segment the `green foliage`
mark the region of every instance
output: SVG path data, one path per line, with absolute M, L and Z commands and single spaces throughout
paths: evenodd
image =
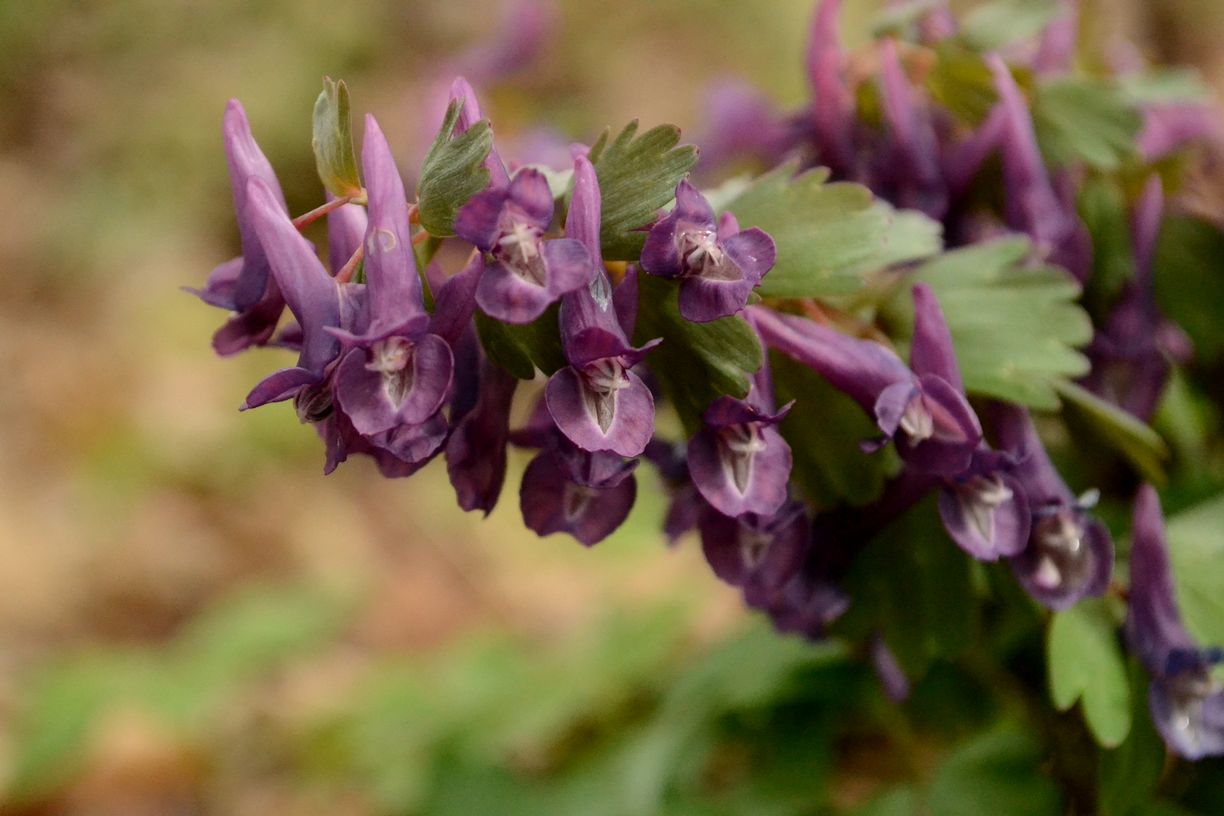
M 1136 137 L 1142 124 L 1141 115 L 1126 99 L 1114 83 L 1082 77 L 1069 77 L 1037 84 L 1032 104 L 1034 125 L 1043 154 L 1050 163 L 1060 166 L 1084 163 L 1099 170 L 1116 171 L 1125 159 L 1134 154 Z
M 1057 787 L 1041 768 L 1043 758 L 1040 748 L 1029 736 L 1003 731 L 977 737 L 950 755 L 937 770 L 931 782 L 927 799 L 927 812 L 944 816 L 1056 816 L 1065 812 Z
M 932 69 L 925 77 L 926 87 L 934 100 L 947 109 L 960 120 L 971 125 L 979 125 L 985 120 L 997 101 L 998 95 L 994 85 L 993 74 L 980 54 L 964 47 L 953 40 L 936 45 L 936 59 Z
M 1224 594 L 1219 590 L 1224 584 L 1224 518 L 1224 494 L 1176 515 L 1168 520 L 1167 529 L 1169 548 L 1176 581 L 1177 603 L 1189 631 L 1204 644 L 1224 645 Z
M 488 185 L 490 176 L 483 163 L 492 149 L 493 133 L 487 120 L 478 121 L 458 136 L 454 135 L 462 109 L 463 99 L 456 99 L 449 105 L 438 134 L 425 157 L 417 187 L 420 223 L 432 235 L 442 237 L 453 235 L 454 217 L 459 208 Z
M 1123 742 L 1114 749 L 1101 751 L 1098 772 L 1098 807 L 1102 816 L 1134 816 L 1153 813 L 1150 806 L 1160 780 L 1165 760 L 1165 746 L 1150 719 L 1147 700 L 1148 677 L 1138 662 L 1132 660 L 1127 679 L 1129 685 L 1132 726 Z
M 537 368 L 548 376 L 567 365 L 560 343 L 559 316 L 559 306 L 555 303 L 533 322 L 526 324 L 510 324 L 497 321 L 478 310 L 474 316 L 481 344 L 488 357 L 518 379 L 532 379 Z
M 679 145 L 680 129 L 672 125 L 660 125 L 638 135 L 638 122 L 634 120 L 609 142 L 610 130 L 605 130 L 588 155 L 596 171 L 602 196 L 601 247 L 605 260 L 636 260 L 646 238 L 641 228 L 652 223 L 658 210 L 674 198 L 676 185 L 697 162 L 698 149 L 690 145 Z
M 1056 0 L 992 0 L 974 7 L 961 21 L 958 38 L 969 47 L 982 52 L 995 51 L 1008 45 L 1035 36 L 1060 14 L 1060 6 Z
M 1108 748 L 1118 747 L 1126 737 L 1131 725 L 1131 704 L 1125 665 L 1118 646 L 1114 623 L 1102 602 L 1086 600 L 1067 610 L 1054 614 L 1047 637 L 1047 661 L 1051 698 L 1058 710 L 1067 711 L 1080 700 L 1086 722 L 1099 743 Z
M 747 394 L 750 376 L 760 368 L 763 359 L 760 341 L 742 317 L 732 316 L 705 323 L 691 323 L 680 315 L 677 301 L 678 285 L 673 281 L 646 275 L 639 275 L 639 301 L 635 340 L 639 344 L 661 337 L 664 342 L 650 353 L 651 368 L 665 393 L 676 409 L 688 435 L 700 430 L 702 414 L 711 401 L 722 394 L 742 398 Z
M 1088 296 L 1096 313 L 1103 313 L 1113 304 L 1125 285 L 1132 279 L 1135 269 L 1131 241 L 1129 215 L 1123 189 L 1116 179 L 1105 176 L 1095 176 L 1085 180 L 1079 194 L 1078 211 L 1092 237 L 1093 251 L 1093 265 Z
M 1064 380 L 1056 380 L 1052 382 L 1063 401 L 1064 409 L 1069 415 L 1084 420 L 1082 426 L 1105 445 L 1125 457 L 1146 480 L 1162 485 L 1166 478 L 1164 466 L 1169 457 L 1168 447 L 1163 438 L 1151 427 L 1124 410 L 1075 384 Z
M 967 390 L 971 393 L 1015 402 L 1036 408 L 1053 409 L 1060 403 L 1052 383 L 1056 378 L 1081 376 L 1088 371 L 1088 360 L 1073 348 L 1091 340 L 1092 325 L 1083 310 L 1075 302 L 1080 288 L 1065 271 L 1055 267 L 1026 267 L 1030 244 L 1023 237 L 996 240 L 948 252 L 922 265 L 914 272 L 913 279 L 927 282 L 937 295 L 949 327 Z M 903 336 L 912 333 L 912 305 L 907 286 L 890 304 L 891 316 L 903 325 L 897 331 Z
M 792 476 L 801 487 L 806 498 L 817 507 L 832 507 L 844 502 L 854 505 L 864 505 L 879 495 L 888 476 L 895 472 L 899 462 L 892 447 L 868 456 L 860 449 L 860 441 L 879 436 L 878 428 L 851 399 L 806 367 L 774 352 L 770 357 L 773 379 L 779 405 L 794 399 L 796 403 L 779 428 L 791 446 L 793 458 Z
M 363 194 L 352 138 L 349 92 L 344 81 L 334 81 L 329 77 L 324 77 L 324 89 L 317 99 L 314 107 L 312 144 L 319 177 L 326 189 L 337 197 L 357 197 Z
M 777 261 L 758 289 L 763 297 L 820 297 L 854 292 L 862 285 L 862 269 L 881 253 L 887 239 L 889 224 L 889 210 L 875 206 L 872 194 L 863 186 L 845 182 L 827 183 L 828 170 L 814 170 L 795 176 L 796 164 L 789 163 L 759 177 L 727 206 L 743 227 L 759 227 L 771 235 L 777 246 Z M 894 255 L 901 250 L 894 245 L 889 252 Z
M 844 584 L 852 604 L 835 628 L 861 642 L 874 632 L 880 632 L 909 678 L 921 677 L 933 659 L 958 655 L 970 647 L 977 630 L 977 603 L 971 583 L 970 560 L 948 538 L 940 523 L 933 495 L 889 525 L 868 543 L 856 560 Z
M 1196 357 L 1201 362 L 1216 361 L 1224 352 L 1224 322 L 1219 318 L 1224 312 L 1224 230 L 1212 223 L 1188 216 L 1173 215 L 1164 219 L 1158 245 L 1155 267 L 1157 298 L 1163 312 L 1189 335 L 1194 344 Z

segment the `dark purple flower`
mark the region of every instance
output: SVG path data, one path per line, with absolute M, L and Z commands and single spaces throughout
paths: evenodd
M 684 454 L 685 445 L 669 443 L 655 436 L 644 451 L 644 456 L 654 464 L 668 492 L 670 499 L 664 520 L 663 529 L 670 545 L 674 546 L 683 535 L 698 526 L 699 518 L 706 504 L 692 482 Z
M 580 241 L 568 238 L 545 240 L 544 235 L 551 223 L 554 207 L 553 197 L 543 174 L 532 168 L 524 168 L 517 173 L 508 187 L 492 187 L 475 196 L 459 210 L 455 220 L 455 233 L 486 254 L 486 267 L 477 290 L 477 303 L 487 315 L 508 323 L 527 323 L 539 317 L 548 306 L 564 294 L 589 284 L 593 268 L 589 254 Z
M 675 208 L 651 229 L 641 253 L 641 269 L 649 274 L 680 279 L 679 310 L 683 317 L 694 322 L 707 322 L 733 314 L 743 309 L 752 290 L 772 267 L 776 257 L 776 248 L 772 239 L 758 227 L 740 231 L 732 215 L 726 213 L 718 222 L 710 204 L 686 179 L 677 185 Z
M 875 419 L 886 440 L 895 440 L 898 451 L 909 466 L 923 472 L 951 478 L 966 470 L 982 438 L 980 423 L 965 397 L 946 324 L 933 295 L 924 283 L 914 286 L 915 326 L 910 371 L 892 351 L 874 342 L 854 338 L 802 318 L 778 314 L 756 307 L 749 313 L 766 344 L 808 366 L 860 404 Z
M 1006 470 L 1012 461 L 1006 454 L 982 448 L 976 451 L 968 470 L 943 481 L 938 500 L 939 512 L 946 531 L 958 546 L 978 560 L 991 561 L 1019 554 L 1028 543 L 1031 524 L 1028 501 L 1020 481 Z
M 1028 499 L 1031 525 L 1027 548 L 1011 559 L 1012 570 L 1028 593 L 1041 603 L 1056 610 L 1069 608 L 1085 596 L 1100 596 L 1107 589 L 1113 566 L 1113 545 L 1109 533 L 1101 523 L 1085 514 L 1091 501 L 1076 498 L 1055 470 L 1027 412 L 1020 407 L 1000 405 L 995 412 L 995 427 L 1000 446 L 1012 456 L 1016 463 L 1009 468 Z
M 416 267 L 403 184 L 383 134 L 372 116 L 367 116 L 362 156 L 369 206 L 369 219 L 365 239 L 366 310 L 362 333 L 334 330 L 347 349 L 335 373 L 335 396 L 357 430 L 364 435 L 379 434 L 400 425 L 422 424 L 440 410 L 452 383 L 453 357 L 449 343 L 428 331 L 430 319 L 424 308 L 421 284 Z
M 1153 678 L 1149 692 L 1149 704 L 1154 722 L 1169 748 L 1185 758 L 1194 760 L 1207 756 L 1224 754 L 1224 688 L 1211 674 L 1212 665 L 1224 661 L 1224 650 L 1200 648 L 1183 624 L 1178 610 L 1159 499 L 1152 486 L 1143 485 L 1136 497 L 1131 555 L 1131 581 L 1126 632 L 1129 644 Z
M 948 192 L 940 164 L 939 146 L 929 111 L 920 105 L 915 91 L 900 62 L 895 42 L 885 38 L 880 47 L 881 70 L 879 82 L 885 119 L 888 125 L 890 138 L 884 153 L 885 166 L 880 174 L 884 184 L 889 190 L 886 197 L 899 206 L 918 209 L 937 219 L 942 219 L 948 209 Z
M 730 162 L 747 158 L 771 168 L 780 161 L 793 136 L 792 128 L 764 93 L 743 80 L 725 80 L 709 88 L 705 95 L 705 110 L 702 134 L 694 140 L 700 147 L 701 168 L 722 169 Z
M 520 505 L 525 524 L 542 537 L 557 532 L 567 532 L 585 546 L 592 546 L 614 532 L 626 518 L 636 499 L 636 481 L 633 475 L 638 460 L 625 460 L 610 454 L 581 451 L 562 439 L 556 446 L 547 448 L 535 457 L 524 472 L 520 490 Z
M 518 381 L 489 359 L 483 358 L 480 364 L 479 392 L 475 406 L 458 421 L 446 445 L 447 470 L 461 508 L 467 511 L 478 509 L 488 515 L 495 505 L 502 489 L 506 468 L 506 447 L 509 434 L 510 407 Z
M 842 0 L 821 0 L 817 6 L 805 58 L 807 76 L 813 94 L 810 111 L 818 162 L 831 168 L 835 174 L 845 177 L 852 175 L 856 164 L 854 131 L 855 127 L 855 101 L 844 77 L 847 58 L 841 43 L 838 21 Z
M 688 442 L 687 459 L 692 479 L 702 497 L 721 513 L 732 518 L 750 514 L 769 516 L 777 512 L 787 498 L 792 459 L 790 447 L 775 427 L 789 411 L 789 405 L 774 413 L 765 406 L 754 404 L 751 394 L 748 402 L 727 396 L 718 397 L 705 411 L 703 428 Z
M 599 246 L 600 222 L 600 194 L 594 168 L 584 155 L 576 158 L 574 192 L 566 223 L 566 234 L 579 243 L 593 262 L 589 283 L 563 296 L 560 317 L 562 347 L 570 366 L 557 371 L 548 382 L 546 393 L 548 409 L 559 430 L 579 447 L 592 452 L 609 451 L 624 457 L 638 456 L 646 448 L 654 429 L 654 401 L 649 389 L 631 369 L 659 340 L 636 349 L 629 344 L 614 308 L 612 287 L 601 261 Z
M 285 302 L 272 276 L 268 259 L 257 235 L 254 219 L 248 206 L 248 184 L 253 179 L 261 179 L 265 184 L 272 200 L 287 217 L 288 212 L 280 185 L 270 164 L 254 140 L 244 109 L 237 99 L 230 99 L 223 120 L 223 136 L 235 209 L 241 241 L 242 255 L 213 269 L 203 290 L 188 289 L 207 303 L 237 313 L 214 334 L 213 345 L 218 354 L 229 355 L 252 346 L 264 345 L 271 337 L 284 309 Z
M 1088 353 L 1093 364 L 1091 373 L 1082 381 L 1086 387 L 1144 421 L 1149 421 L 1154 414 L 1171 372 L 1169 357 L 1185 357 L 1190 344 L 1176 325 L 1162 318 L 1156 305 L 1153 276 L 1154 255 L 1163 211 L 1163 192 L 1159 176 L 1153 175 L 1149 180 L 1136 206 L 1132 221 L 1133 247 L 1135 271 L 1117 306 L 1093 339 Z
M 728 517 L 712 507 L 706 507 L 698 518 L 703 552 L 715 575 L 729 584 L 742 588 L 746 603 L 756 608 L 767 608 L 784 585 L 796 575 L 803 563 L 810 542 L 810 525 L 804 506 L 792 500 L 771 514 L 748 513 L 735 518 Z
M 276 283 L 301 328 L 301 347 L 297 366 L 274 373 L 255 386 L 245 400 L 243 409 L 258 407 L 266 403 L 298 397 L 299 392 L 322 383 L 326 367 L 337 357 L 339 343 L 330 332 L 341 324 L 341 303 L 338 287 L 323 267 L 310 243 L 299 234 L 276 194 L 263 179 L 254 176 L 247 184 L 246 211 Z

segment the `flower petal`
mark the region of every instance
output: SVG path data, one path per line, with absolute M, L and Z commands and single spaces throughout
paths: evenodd
M 623 457 L 635 457 L 643 452 L 653 433 L 654 403 L 649 388 L 633 372 L 624 372 L 629 384 L 603 397 L 592 391 L 578 372 L 572 366 L 558 370 L 549 380 L 546 390 L 547 407 L 558 428 L 571 442 L 586 451 L 611 451 Z M 594 404 L 600 399 L 610 401 L 611 417 L 606 429 L 602 427 Z
M 926 283 L 918 283 L 912 290 L 915 318 L 909 365 L 916 375 L 934 375 L 943 379 L 959 392 L 964 389 L 949 330 L 940 306 L 933 292 Z
M 567 532 L 585 546 L 592 546 L 610 535 L 626 518 L 636 498 L 636 480 L 631 476 L 613 487 L 602 489 L 577 485 L 567 479 L 565 464 L 555 451 L 545 451 L 535 457 L 524 472 L 520 490 L 520 505 L 525 525 L 542 537 L 557 532 Z
M 772 238 L 764 231 L 756 227 L 740 231 L 721 241 L 725 251 L 730 258 L 743 273 L 745 278 L 753 281 L 757 285 L 772 268 L 776 260 L 776 245 Z
M 967 485 L 947 484 L 939 492 L 938 507 L 945 529 L 956 544 L 973 557 L 982 561 L 992 561 L 1016 555 L 1027 546 L 1030 533 L 1030 510 L 1027 499 L 1018 480 L 1002 471 L 989 474 L 1003 490 L 998 493 L 999 503 L 985 503 L 974 493 L 972 480 Z

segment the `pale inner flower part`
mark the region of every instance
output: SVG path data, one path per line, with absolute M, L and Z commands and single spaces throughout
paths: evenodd
M 766 449 L 767 445 L 760 428 L 754 423 L 743 423 L 724 427 L 718 431 L 719 447 L 723 466 L 738 491 L 742 495 L 747 493 L 751 474 L 753 457 Z
M 582 390 L 585 406 L 588 412 L 596 421 L 602 432 L 606 434 L 613 423 L 615 412 L 615 393 L 630 386 L 631 382 L 621 362 L 615 358 L 602 358 L 582 367 L 582 379 L 585 386 Z
M 404 337 L 392 337 L 375 343 L 371 349 L 370 359 L 364 368 L 382 375 L 382 386 L 388 397 L 395 406 L 401 406 L 412 389 L 414 378 L 413 365 L 414 345 Z
M 677 245 L 682 261 L 682 277 L 701 277 L 712 280 L 733 281 L 742 279 L 742 272 L 732 263 L 719 243 L 716 230 L 697 228 L 680 231 L 677 237 Z
M 995 511 L 1013 498 L 1013 491 L 996 475 L 985 476 L 978 475 L 969 480 L 957 493 L 963 512 L 970 522 L 974 530 L 983 540 L 990 541 L 993 536 L 993 520 Z
M 542 231 L 533 225 L 517 221 L 512 221 L 503 225 L 493 251 L 495 256 L 523 280 L 541 286 L 545 285 L 546 279 L 544 260 L 541 253 Z

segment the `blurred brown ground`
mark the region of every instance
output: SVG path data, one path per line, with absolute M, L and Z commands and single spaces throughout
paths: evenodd
M 440 462 L 412 481 L 384 481 L 366 461 L 353 461 L 324 480 L 321 446 L 284 405 L 240 415 L 235 410 L 250 384 L 280 361 L 273 350 L 221 361 L 210 354 L 208 338 L 223 316 L 180 291 L 238 250 L 218 126 L 226 98 L 240 97 L 297 213 L 321 200 L 308 141 L 310 107 L 324 73 L 348 79 L 357 113 L 375 112 L 409 173 L 428 133 L 418 112 L 459 53 L 489 39 L 498 27 L 498 2 L 211 2 L 0 2 L 0 180 L 5 212 L 0 221 L 0 364 L 7 378 L 0 390 L 0 780 L 17 750 L 13 729 L 29 673 L 57 654 L 91 645 L 164 644 L 203 608 L 248 582 L 294 580 L 335 587 L 360 599 L 359 610 L 333 648 L 230 705 L 237 733 L 328 705 L 375 654 L 421 655 L 476 628 L 506 627 L 542 644 L 587 627 L 605 608 L 687 596 L 700 609 L 698 637 L 713 635 L 740 616 L 737 600 L 710 577 L 693 542 L 667 553 L 655 531 L 663 510 L 652 474 L 641 475 L 640 505 L 626 529 L 590 552 L 561 537 L 540 540 L 522 529 L 513 486 L 487 522 L 457 510 Z M 485 91 L 485 103 L 504 136 L 550 120 L 570 138 L 591 139 L 606 123 L 674 121 L 690 132 L 699 123 L 701 94 L 708 82 L 735 73 L 762 85 L 784 106 L 802 100 L 801 58 L 809 0 L 774 0 L 768 6 L 724 0 L 634 0 L 615 5 L 561 2 L 553 40 L 531 64 Z M 139 710 L 110 711 L 90 739 L 85 773 L 41 813 L 186 813 L 209 763 Z M 1165 60 L 1199 64 L 1218 88 L 1224 86 L 1223 23 L 1214 0 L 1117 1 L 1102 16 Z M 361 801 L 320 803 L 267 777 L 247 776 L 238 761 L 226 771 L 220 813 L 363 813 Z M 867 10 L 848 3 L 847 34 Z

